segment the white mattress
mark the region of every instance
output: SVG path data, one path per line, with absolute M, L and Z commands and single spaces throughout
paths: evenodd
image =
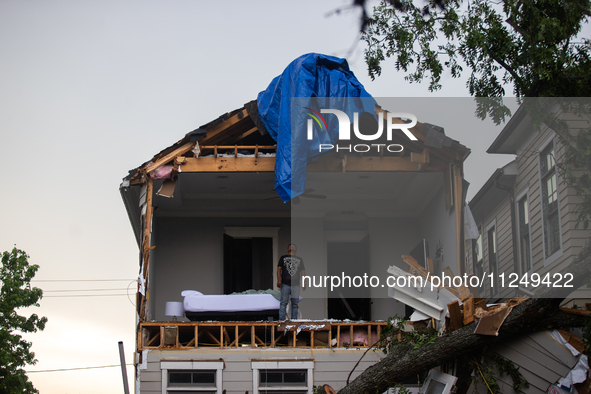
M 204 295 L 198 291 L 186 290 L 181 293 L 184 297 L 183 305 L 186 312 L 229 312 L 252 311 L 258 311 L 274 309 L 278 310 L 281 302 L 270 294 L 247 294 L 225 295 Z

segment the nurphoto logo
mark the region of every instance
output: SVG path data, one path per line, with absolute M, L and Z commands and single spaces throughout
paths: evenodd
M 387 113 L 385 119 L 380 112 L 377 123 L 377 130 L 372 134 L 365 134 L 360 130 L 359 123 L 359 113 L 354 111 L 353 118 L 353 133 L 356 138 L 363 141 L 374 141 L 382 137 L 385 128 L 386 132 L 386 140 L 392 141 L 394 130 L 401 130 L 412 142 L 418 139 L 408 130 L 417 124 L 417 119 L 413 114 L 407 113 Z M 351 122 L 349 116 L 343 111 L 332 109 L 320 109 L 320 113 L 308 107 L 305 107 L 309 112 L 305 113 L 311 117 L 307 121 L 307 140 L 313 140 L 315 124 L 319 130 L 317 133 L 328 132 L 328 127 L 327 122 L 321 114 L 332 114 L 336 116 L 338 121 L 338 141 L 347 141 L 351 140 Z M 374 146 L 379 153 L 383 149 L 391 152 L 402 152 L 404 148 L 399 144 L 366 144 L 342 145 L 336 144 L 336 150 L 362 153 L 370 151 Z M 319 144 L 319 152 L 321 152 L 335 148 L 334 144 Z M 411 121 L 407 123 L 394 123 L 393 119 L 407 119 Z

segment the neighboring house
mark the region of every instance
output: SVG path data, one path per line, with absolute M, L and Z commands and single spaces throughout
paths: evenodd
M 483 273 L 492 274 L 497 280 L 492 283 L 488 282 L 479 295 L 490 300 L 535 294 L 536 287 L 532 286 L 531 274 L 536 274 L 533 278 L 549 279 L 552 285 L 565 285 L 570 278 L 560 278 L 554 274 L 570 263 L 582 248 L 591 231 L 576 227 L 577 217 L 574 209 L 580 201 L 573 188 L 566 185 L 557 164 L 563 161 L 564 149 L 555 133 L 544 125 L 539 129 L 535 128 L 525 109 L 522 105 L 504 128 L 488 150 L 488 153 L 516 155 L 515 159 L 495 172 L 468 204 L 478 227 L 479 237 L 466 243 L 466 260 L 469 271 L 480 277 Z M 564 117 L 568 121 L 572 133 L 576 134 L 577 129 L 589 127 L 588 122 L 573 115 Z M 576 304 L 584 309 L 585 299 L 591 298 L 587 290 L 580 290 L 571 296 L 571 300 L 580 299 Z M 504 286 L 501 282 L 500 277 L 504 277 Z
M 523 104 L 516 112 L 487 151 L 489 153 L 514 155 L 515 159 L 503 167 L 496 170 L 469 203 L 478 231 L 478 238 L 466 240 L 465 254 L 467 271 L 479 277 L 493 275 L 497 280 L 495 284 L 488 281 L 480 289 L 480 297 L 492 302 L 513 297 L 533 296 L 543 286 L 566 285 L 570 278 L 555 274 L 572 262 L 584 245 L 591 231 L 576 227 L 577 217 L 574 209 L 580 201 L 573 188 L 567 185 L 556 164 L 564 161 L 564 148 L 556 134 L 546 126 L 535 127 Z M 529 388 L 521 386 L 520 393 L 560 393 L 556 383 L 572 369 L 581 357 L 573 350 L 572 356 L 558 332 L 539 331 L 516 339 L 494 350 L 515 364 L 529 383 Z M 583 308 L 591 301 L 591 292 L 584 287 L 573 292 L 564 300 L 563 306 Z M 573 135 L 577 135 L 577 130 L 590 127 L 587 120 L 571 114 L 562 114 L 561 118 L 567 121 Z M 512 381 L 506 377 L 500 377 L 502 392 L 511 390 Z M 585 377 L 587 366 L 578 364 Z M 564 338 L 572 337 L 570 333 L 561 332 Z M 566 390 L 570 385 L 561 380 Z M 579 389 L 588 392 L 588 386 Z
M 190 321 L 166 316 L 167 303 L 184 301 L 180 292 L 193 289 L 207 295 L 224 294 L 251 289 L 276 288 L 276 263 L 291 241 L 298 244 L 298 253 L 306 262 L 306 273 L 313 277 L 340 276 L 345 268 L 339 264 L 354 255 L 355 266 L 348 266 L 347 275 L 372 275 L 385 282 L 389 265 L 405 266 L 400 256 L 411 254 L 425 267 L 435 259 L 435 274 L 448 267 L 455 275 L 464 272 L 463 177 L 462 167 L 469 150 L 433 127 L 419 123 L 411 131 L 419 140 L 410 142 L 405 136 L 393 136 L 404 148 L 403 153 L 330 151 L 308 166 L 307 191 L 295 202 L 284 204 L 274 191 L 275 144 L 258 121 L 256 102 L 252 102 L 197 129 L 130 172 L 119 187 L 140 249 L 140 279 L 137 296 L 136 393 L 208 393 L 311 393 L 313 385 L 329 384 L 336 389 L 343 387 L 351 371 L 369 345 L 376 340 L 387 317 L 405 314 L 404 305 L 388 296 L 387 287 L 362 286 L 356 291 L 332 291 L 327 286 L 313 285 L 302 294 L 301 310 L 303 321 L 286 324 L 267 319 L 251 321 Z M 370 351 L 356 368 L 352 379 L 382 356 Z M 562 245 L 562 255 L 570 252 Z
M 542 280 L 549 279 L 552 286 L 567 284 L 569 277 L 561 278 L 554 274 L 573 261 L 583 246 L 591 231 L 576 227 L 577 217 L 574 209 L 580 201 L 573 188 L 568 186 L 560 173 L 557 163 L 561 163 L 564 158 L 564 149 L 555 133 L 545 125 L 538 129 L 534 125 L 523 104 L 516 112 L 490 147 L 487 153 L 515 155 L 515 159 L 495 172 L 468 204 L 478 227 L 479 238 L 467 241 L 465 250 L 468 270 L 478 276 L 493 274 L 498 280 L 493 283 L 488 282 L 479 295 L 492 301 L 517 296 L 532 296 L 536 291 L 531 275 Z M 588 121 L 573 115 L 562 115 L 563 119 L 568 121 L 571 133 L 576 135 L 578 129 L 590 127 Z M 565 301 L 583 308 L 591 296 L 588 290 L 580 289 Z M 504 277 L 504 286 L 501 282 L 500 277 Z

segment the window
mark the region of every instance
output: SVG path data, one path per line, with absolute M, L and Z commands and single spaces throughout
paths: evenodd
M 450 394 L 457 380 L 457 377 L 432 369 L 430 371 L 424 386 L 420 391 L 420 393 L 431 394 Z
M 492 279 L 490 285 L 490 293 L 491 297 L 498 295 L 498 286 L 497 282 L 498 274 L 497 249 L 496 240 L 496 230 L 494 224 L 487 229 L 488 253 L 488 260 L 489 274 L 492 274 Z
M 520 271 L 522 275 L 532 270 L 531 259 L 530 228 L 529 221 L 529 204 L 527 194 L 520 199 L 519 198 L 517 205 L 519 246 Z
M 560 228 L 559 223 L 558 200 L 557 177 L 555 161 L 555 151 L 553 141 L 541 152 L 540 161 L 542 204 L 544 239 L 545 258 L 549 257 L 560 250 Z
M 474 274 L 480 278 L 483 274 L 483 268 L 482 235 L 482 231 L 480 225 L 478 228 L 478 234 L 479 232 L 478 238 L 472 241 L 473 264 L 473 268 Z
M 220 360 L 209 361 L 205 360 L 175 361 L 165 361 L 161 361 L 162 379 L 162 394 L 222 394 L 222 371 L 224 367 L 224 362 Z
M 284 361 L 263 360 L 259 361 L 252 361 L 253 377 L 253 394 L 305 394 L 312 393 L 313 383 L 313 361 Z

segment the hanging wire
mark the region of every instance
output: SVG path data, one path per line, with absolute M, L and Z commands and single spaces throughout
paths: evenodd
M 67 368 L 60 369 L 44 370 L 31 370 L 25 371 L 28 373 L 35 373 L 56 372 L 73 371 L 82 370 L 99 369 L 117 367 L 121 367 L 120 363 L 115 365 L 95 366 L 89 367 Z M 135 364 L 126 364 L 126 366 L 132 366 Z

